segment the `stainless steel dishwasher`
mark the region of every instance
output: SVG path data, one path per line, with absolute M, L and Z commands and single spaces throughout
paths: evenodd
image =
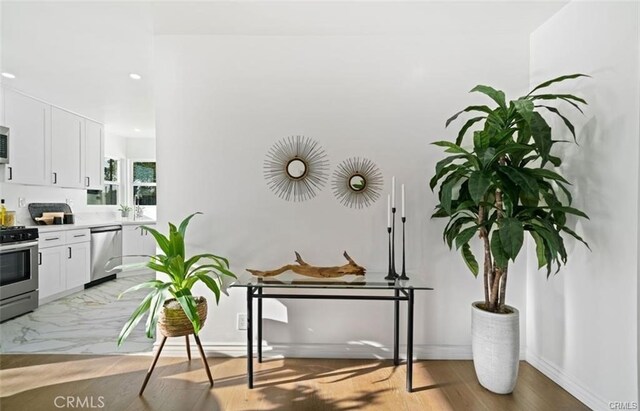
M 121 270 L 111 271 L 112 268 L 122 263 L 122 227 L 117 224 L 112 226 L 104 226 L 91 228 L 91 271 L 90 282 L 85 287 L 92 286 L 115 278 L 117 273 Z

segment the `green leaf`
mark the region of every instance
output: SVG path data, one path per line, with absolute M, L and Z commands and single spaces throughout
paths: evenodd
M 465 229 L 459 233 L 455 239 L 456 245 L 456 249 L 458 249 L 462 246 L 468 243 L 469 241 L 475 234 L 478 230 L 479 227 L 476 225 L 473 226 Z
M 495 230 L 492 234 L 490 244 L 491 253 L 494 259 L 494 262 L 496 266 L 503 269 L 507 267 L 509 258 L 505 252 L 503 245 L 500 238 L 500 230 Z
M 537 86 L 526 95 L 530 95 L 536 91 L 542 88 L 545 88 L 552 84 L 559 82 L 561 82 L 565 80 L 578 78 L 581 77 L 588 77 L 590 78 L 591 76 L 585 74 L 575 73 L 577 74 L 564 75 L 542 83 Z
M 573 136 L 574 142 L 578 143 L 577 142 L 575 131 L 575 129 L 573 125 L 566 117 L 561 114 L 557 108 L 549 106 L 544 105 L 536 106 L 536 107 L 540 107 L 545 108 L 550 111 L 554 113 L 560 117 Z
M 582 212 L 582 211 L 572 207 L 565 206 L 563 207 L 550 207 L 551 212 L 552 211 L 561 211 L 565 213 L 570 214 L 576 215 L 587 219 L 590 219 L 586 213 Z
M 489 86 L 483 85 L 478 85 L 469 92 L 479 92 L 485 94 L 498 104 L 501 108 L 506 109 L 505 95 L 503 91 L 497 90 Z
M 148 338 L 155 338 L 155 333 L 160 312 L 162 308 L 168 294 L 168 288 L 173 284 L 167 283 L 161 287 L 156 290 L 151 302 L 149 312 L 146 323 L 146 334 Z
M 190 221 L 194 216 L 200 214 L 204 214 L 201 212 L 197 212 L 190 215 L 183 220 L 180 225 L 178 230 L 179 232 L 182 236 L 184 238 L 186 234 L 186 230 L 188 225 Z
M 486 118 L 482 116 L 478 116 L 480 117 L 475 117 L 468 120 L 463 126 L 458 134 L 455 144 L 459 145 L 460 146 L 462 144 L 463 138 L 465 134 L 468 130 L 471 127 L 477 122 L 482 120 Z
M 449 156 L 444 159 L 439 161 L 436 165 L 436 173 L 431 179 L 429 184 L 432 191 L 435 187 L 440 178 L 441 178 L 450 172 L 460 167 L 465 167 L 460 164 L 449 164 L 456 160 L 462 159 L 466 157 L 466 155 L 455 155 L 453 156 Z
M 515 261 L 515 259 L 519 252 L 523 244 L 524 236 L 524 231 L 522 223 L 518 220 L 514 218 L 503 218 L 500 222 L 500 240 L 506 255 L 511 259 Z
M 584 114 L 583 110 L 581 109 L 575 101 L 579 101 L 580 103 L 587 104 L 584 100 L 574 96 L 570 95 L 554 95 L 548 94 L 550 95 L 545 95 L 531 96 L 532 99 L 550 100 L 559 99 L 568 103 L 571 105 L 583 114 Z
M 543 266 L 548 265 L 548 262 L 545 255 L 546 247 L 544 242 L 542 238 L 539 234 L 532 230 L 530 233 L 534 239 L 536 246 L 536 253 L 538 264 L 538 269 L 542 268 Z
M 453 121 L 461 114 L 465 112 L 476 111 L 483 112 L 488 114 L 492 113 L 493 109 L 492 111 L 488 106 L 470 106 L 458 112 L 446 121 L 445 127 L 449 127 L 447 126 Z
M 525 169 L 527 174 L 537 177 L 546 178 L 551 180 L 558 181 L 571 185 L 566 179 L 557 173 L 551 170 L 540 168 L 534 168 L 530 169 Z
M 467 266 L 473 274 L 477 277 L 479 272 L 479 267 L 477 262 L 472 252 L 468 243 L 462 246 L 462 250 L 461 252 L 464 260 Z
M 210 277 L 205 273 L 197 273 L 196 276 L 214 293 L 216 300 L 216 304 L 220 303 L 219 302 L 220 296 L 220 290 L 215 280 Z
M 532 117 L 534 110 L 534 104 L 531 100 L 525 99 L 518 99 L 513 102 L 515 108 L 519 115 L 524 119 L 526 123 L 531 123 Z
M 142 289 L 147 288 L 151 288 L 156 289 L 160 287 L 164 284 L 162 281 L 156 280 L 150 280 L 145 282 L 144 282 L 131 287 L 119 294 L 118 299 L 121 299 L 124 294 Z
M 536 180 L 521 172 L 515 168 L 508 166 L 503 166 L 499 168 L 500 172 L 504 174 L 517 186 L 523 190 L 527 192 L 530 197 L 536 197 L 540 191 L 539 186 Z
M 564 226 L 560 229 L 563 231 L 569 234 L 579 241 L 583 243 L 589 250 L 591 250 L 589 244 L 580 236 L 572 230 L 565 226 Z
M 140 226 L 140 229 L 151 233 L 155 240 L 158 245 L 164 253 L 168 255 L 173 254 L 173 251 L 169 239 L 162 234 L 158 231 L 151 227 L 143 225 L 144 226 Z
M 531 134 L 535 142 L 536 148 L 542 159 L 542 167 L 548 161 L 552 144 L 551 129 L 540 113 L 534 112 L 531 121 Z
M 484 171 L 474 171 L 469 178 L 469 191 L 472 198 L 476 205 L 480 203 L 489 187 L 491 184 L 491 174 Z
M 487 132 L 483 130 L 479 131 L 475 131 L 474 134 L 473 140 L 475 149 L 477 150 L 479 149 L 483 149 L 488 147 L 491 141 L 491 135 Z
M 432 143 L 432 144 L 438 146 L 445 147 L 447 148 L 446 152 L 457 153 L 465 154 L 469 155 L 470 154 L 468 151 L 457 145 L 448 141 L 437 141 Z
M 194 328 L 194 331 L 196 335 L 199 333 L 201 325 L 199 316 L 197 312 L 195 301 L 189 289 L 181 289 L 177 291 L 176 290 L 175 295 L 176 299 L 179 303 L 183 309 L 186 315 L 191 322 Z
M 452 193 L 454 185 L 457 183 L 457 180 L 453 180 L 443 184 L 441 188 L 441 197 L 440 201 L 442 206 L 448 214 L 451 214 L 452 208 L 451 210 L 452 204 L 452 197 L 453 193 Z
M 145 313 L 149 310 L 152 299 L 155 293 L 151 291 L 143 300 L 139 306 L 134 311 L 128 320 L 123 327 L 119 335 L 117 342 L 117 347 L 121 346 L 123 342 L 140 321 L 143 317 Z

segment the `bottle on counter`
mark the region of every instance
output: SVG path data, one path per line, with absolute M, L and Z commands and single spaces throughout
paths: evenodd
M 4 199 L 0 199 L 0 226 L 6 226 L 6 215 L 7 211 L 5 205 L 5 201 Z

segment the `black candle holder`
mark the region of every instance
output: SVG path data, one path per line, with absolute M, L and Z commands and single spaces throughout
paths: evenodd
M 402 270 L 401 275 L 397 278 L 400 280 L 409 280 L 409 278 L 406 274 L 406 268 L 405 247 L 405 229 L 406 217 L 402 216 L 404 217 L 401 217 L 402 225 Z
M 388 236 L 389 240 L 389 253 L 388 268 L 388 272 L 387 276 L 383 279 L 390 281 L 395 281 L 396 277 L 396 275 L 392 267 L 392 251 L 393 253 L 392 244 L 392 227 L 387 227 Z
M 391 263 L 392 264 L 391 268 L 395 278 L 399 277 L 398 276 L 396 269 L 395 258 L 395 222 L 396 208 L 392 206 L 392 233 L 391 231 L 392 238 L 392 242 Z

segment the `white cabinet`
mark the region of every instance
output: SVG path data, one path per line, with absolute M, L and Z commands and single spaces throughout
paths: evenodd
M 66 268 L 66 289 L 71 289 L 83 286 L 90 281 L 90 242 L 72 244 L 67 246 L 68 252 L 68 256 Z
M 102 189 L 104 176 L 103 169 L 104 147 L 104 130 L 102 125 L 90 120 L 85 120 L 85 147 L 84 151 L 85 159 L 85 172 L 84 183 L 86 188 L 95 189 Z
M 51 143 L 52 179 L 51 183 L 56 186 L 71 188 L 80 188 L 85 187 L 84 179 L 85 171 L 85 152 L 84 129 L 84 118 L 56 107 L 52 107 L 51 112 Z
M 46 232 L 41 235 L 39 241 L 40 260 L 39 273 L 39 299 L 41 303 L 47 302 L 79 290 L 90 281 L 90 240 L 89 229 L 63 232 Z
M 138 225 L 124 225 L 122 230 L 123 234 L 123 255 L 156 255 L 156 245 L 154 237 L 146 231 L 140 229 Z M 147 262 L 149 259 L 145 257 L 132 257 L 123 259 L 125 264 L 144 262 Z M 155 227 L 155 224 L 146 224 L 148 226 Z
M 38 273 L 39 293 L 39 299 L 41 300 L 51 296 L 65 291 L 66 283 L 65 279 L 66 275 L 66 247 L 62 246 L 58 246 L 42 249 L 40 249 L 40 264 Z
M 9 89 L 4 89 L 4 125 L 10 128 L 9 161 L 5 168 L 5 182 L 34 185 L 49 185 L 51 181 L 51 106 L 39 101 Z

